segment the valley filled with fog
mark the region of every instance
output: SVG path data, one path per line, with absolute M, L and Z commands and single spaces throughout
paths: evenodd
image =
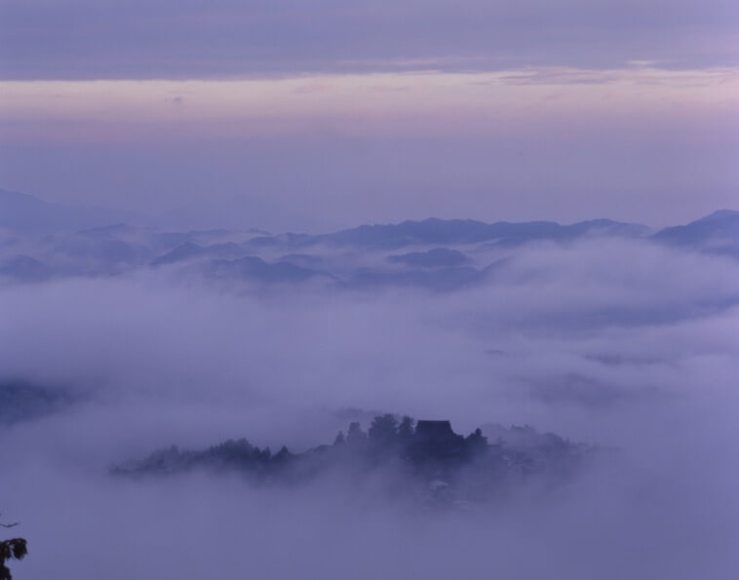
M 355 578 L 639 580 L 733 579 L 739 560 L 734 545 L 739 525 L 736 405 L 739 401 L 739 213 L 723 210 L 685 225 L 659 229 L 601 219 L 571 224 L 432 219 L 314 234 L 227 230 L 180 231 L 132 223 L 112 223 L 109 215 L 65 213 L 27 196 L 4 192 L 0 202 L 15 221 L 0 224 L 0 482 L 2 519 L 19 522 L 34 556 L 16 565 L 25 578 L 125 579 L 234 578 Z M 411 493 L 394 493 L 405 473 L 389 460 L 349 477 L 330 473 L 286 485 L 252 481 L 241 469 L 180 468 L 201 462 L 201 452 L 231 439 L 249 451 L 268 449 L 272 459 L 284 445 L 296 457 L 310 457 L 355 422 L 367 433 L 375 416 L 450 421 L 454 432 L 466 436 L 478 428 L 505 464 L 506 488 L 471 501 L 426 501 L 434 489 L 451 484 L 436 477 L 415 479 Z M 176 446 L 160 475 L 124 478 L 116 471 Z M 553 445 L 578 455 L 577 467 L 553 480 L 540 456 Z M 535 466 L 527 471 L 512 467 L 514 450 Z

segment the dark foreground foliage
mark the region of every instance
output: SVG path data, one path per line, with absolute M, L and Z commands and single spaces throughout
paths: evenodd
M 20 560 L 24 558 L 28 553 L 26 540 L 22 538 L 9 539 L 11 540 L 0 541 L 0 580 L 12 580 L 12 575 L 9 569 L 6 565 L 6 562 L 13 559 Z
M 446 504 L 485 500 L 532 482 L 549 488 L 570 481 L 591 451 L 590 447 L 569 442 L 556 435 L 539 433 L 529 427 L 512 427 L 488 426 L 463 436 L 454 432 L 449 421 L 416 421 L 387 414 L 375 417 L 366 433 L 357 422 L 351 423 L 346 433 L 340 431 L 332 445 L 322 445 L 300 453 L 292 453 L 284 446 L 276 453 L 252 445 L 245 439 L 229 440 L 204 450 L 182 450 L 174 446 L 156 452 L 146 458 L 112 468 L 113 474 L 134 477 L 173 475 L 196 470 L 239 473 L 256 485 L 295 485 L 333 476 L 346 479 L 354 485 L 377 485 L 398 495 L 410 495 L 428 502 Z M 485 433 L 496 437 L 492 444 Z

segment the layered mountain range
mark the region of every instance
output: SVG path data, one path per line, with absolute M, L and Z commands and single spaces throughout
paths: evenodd
M 197 275 L 219 283 L 266 287 L 278 285 L 309 284 L 348 289 L 387 287 L 420 287 L 435 291 L 457 290 L 487 280 L 520 249 L 536 244 L 574 244 L 586 240 L 626 240 L 739 258 L 739 211 L 722 210 L 691 223 L 653 231 L 644 225 L 597 219 L 566 225 L 548 221 L 486 223 L 482 221 L 432 218 L 391 224 L 369 225 L 323 234 L 288 233 L 271 234 L 258 230 L 223 230 L 171 231 L 120 222 L 109 222 L 126 216 L 105 210 L 71 208 L 47 203 L 30 196 L 0 191 L 0 254 L 0 280 L 6 282 L 37 282 L 61 277 L 119 275 L 136 271 L 163 271 Z

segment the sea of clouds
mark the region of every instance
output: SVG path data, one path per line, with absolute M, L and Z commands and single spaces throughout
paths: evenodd
M 256 292 L 157 270 L 138 270 L 116 276 L 72 277 L 0 286 L 0 366 L 3 380 L 18 379 L 73 394 L 74 403 L 54 414 L 0 427 L 0 511 L 4 520 L 22 522 L 12 531 L 29 539 L 30 557 L 14 567 L 18 578 L 94 580 L 210 578 L 229 579 L 444 579 L 693 580 L 734 578 L 739 562 L 733 540 L 739 535 L 737 385 L 739 369 L 739 264 L 735 259 L 660 246 L 644 240 L 590 239 L 568 244 L 532 244 L 516 250 L 480 284 L 452 292 L 431 292 L 416 288 L 379 288 L 358 293 L 306 285 Z M 311 485 L 296 489 L 253 489 L 235 477 L 200 474 L 152 481 L 119 480 L 108 475 L 111 465 L 171 444 L 198 449 L 231 437 L 246 437 L 255 444 L 301 450 L 332 440 L 351 409 L 446 419 L 462 434 L 486 423 L 529 425 L 609 450 L 571 484 L 549 495 L 523 494 L 503 503 L 466 510 L 420 511 L 337 485 Z

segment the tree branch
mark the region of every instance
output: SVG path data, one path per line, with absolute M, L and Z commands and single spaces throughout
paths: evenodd
M 6 528 L 4 529 L 12 528 L 18 525 L 18 521 L 14 523 L 6 524 L 0 523 L 0 528 Z M 2 515 L 1 513 L 0 516 Z

